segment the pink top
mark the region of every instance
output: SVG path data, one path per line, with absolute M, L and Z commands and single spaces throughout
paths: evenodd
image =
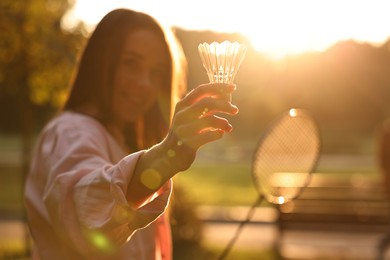
M 103 126 L 96 119 L 77 113 L 65 112 L 52 120 L 44 129 L 38 141 L 32 161 L 29 175 L 26 182 L 25 199 L 28 218 L 34 242 L 34 248 L 33 259 L 138 259 L 171 259 L 171 239 L 169 223 L 164 213 L 167 207 L 171 191 L 172 182 L 168 182 L 139 208 L 135 208 L 129 205 L 126 198 L 126 191 L 139 157 L 143 151 L 128 155 L 124 152 Z

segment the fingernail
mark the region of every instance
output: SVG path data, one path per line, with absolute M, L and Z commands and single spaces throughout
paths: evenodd
M 234 84 L 230 84 L 232 85 L 225 85 L 226 87 L 220 89 L 221 92 L 224 93 L 229 93 L 234 91 L 235 89 L 236 91 L 236 85 Z
M 234 111 L 236 115 L 239 111 L 239 108 L 237 106 L 233 105 L 231 105 L 234 110 Z

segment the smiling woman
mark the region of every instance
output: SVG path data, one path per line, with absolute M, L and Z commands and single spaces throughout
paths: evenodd
M 74 10 L 70 12 L 66 20 L 69 27 L 72 21 L 79 19 L 92 26 L 110 9 L 121 6 L 148 12 L 170 25 L 188 30 L 210 30 L 220 32 L 239 32 L 248 37 L 255 49 L 273 58 L 282 58 L 288 55 L 302 53 L 308 51 L 321 51 L 338 41 L 349 39 L 379 44 L 385 41 L 390 35 L 389 31 L 384 24 L 389 24 L 390 16 L 386 13 L 390 6 L 389 2 L 385 0 L 377 0 L 373 1 L 367 0 L 356 1 L 352 0 L 336 1 L 321 0 L 317 1 L 305 0 L 292 0 L 259 1 L 243 0 L 238 2 L 234 0 L 216 1 L 201 0 L 193 1 L 168 0 L 164 1 L 150 0 L 151 1 L 118 0 L 104 1 L 92 9 L 90 8 L 91 0 L 77 0 Z
M 157 259 L 172 260 L 171 233 L 167 211 L 172 190 L 172 177 L 190 168 L 196 157 L 198 149 L 202 146 L 220 139 L 233 129 L 225 115 L 236 115 L 239 109 L 223 97 L 235 91 L 236 85 L 225 83 L 211 83 L 199 85 L 186 94 L 186 73 L 187 63 L 182 47 L 173 33 L 148 14 L 128 9 L 113 9 L 102 18 L 88 39 L 79 59 L 67 101 L 61 111 L 47 123 L 37 141 L 25 187 L 25 205 L 34 242 L 34 259 Z

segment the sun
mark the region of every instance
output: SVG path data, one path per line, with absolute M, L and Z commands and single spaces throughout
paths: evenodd
M 319 51 L 325 48 L 331 42 L 335 41 L 339 36 L 336 31 L 338 27 L 333 27 L 332 31 L 327 30 L 327 27 L 331 27 L 335 24 L 328 22 L 324 22 L 323 18 L 317 15 L 313 9 L 308 12 L 303 11 L 308 9 L 309 5 L 303 6 L 304 1 L 291 1 L 290 6 L 285 6 L 281 10 L 281 6 L 269 4 L 266 9 L 269 11 L 263 13 L 257 20 L 243 28 L 243 32 L 250 40 L 255 49 L 275 59 L 279 59 L 283 57 L 309 51 Z
M 384 10 L 388 10 L 390 4 L 383 1 L 352 1 L 348 0 L 340 1 L 325 1 L 297 0 L 295 1 L 269 1 L 263 7 L 266 11 L 258 13 L 257 12 L 243 14 L 253 18 L 257 14 L 257 18 L 249 22 L 244 19 L 242 20 L 247 22 L 242 27 L 242 31 L 250 40 L 255 49 L 275 59 L 279 59 L 291 55 L 314 51 L 323 51 L 338 41 L 352 39 L 358 41 L 363 41 L 375 44 L 383 43 L 389 36 L 389 31 L 382 30 L 384 24 L 386 24 Z
M 149 13 L 167 25 L 189 30 L 207 30 L 228 33 L 241 33 L 247 37 L 256 50 L 263 53 L 273 59 L 281 59 L 286 56 L 300 54 L 305 52 L 322 51 L 339 41 L 352 39 L 358 41 L 380 44 L 387 40 L 390 35 L 390 30 L 385 26 L 390 23 L 390 17 L 387 12 L 390 8 L 390 2 L 386 0 L 344 0 L 340 1 L 334 0 L 280 0 L 264 1 L 242 0 L 217 0 L 213 1 L 205 0 L 190 1 L 174 0 L 161 1 L 157 0 L 142 1 L 128 0 L 117 0 L 103 1 L 91 8 L 92 0 L 77 0 L 75 8 L 69 17 L 76 17 L 93 26 L 110 10 L 120 7 L 125 7 Z M 201 19 L 197 16 L 193 14 L 201 14 Z M 68 18 L 68 25 L 72 21 Z
M 323 51 L 338 40 L 342 40 L 345 34 L 336 30 L 330 30 L 325 26 L 321 27 L 320 20 L 315 23 L 303 24 L 304 20 L 300 20 L 297 18 L 286 24 L 286 21 L 278 20 L 274 20 L 269 26 L 271 27 L 262 31 L 254 30 L 249 30 L 243 33 L 249 38 L 252 45 L 257 51 L 262 52 L 268 56 L 275 59 L 280 59 L 289 55 L 294 55 L 306 52 L 319 51 Z

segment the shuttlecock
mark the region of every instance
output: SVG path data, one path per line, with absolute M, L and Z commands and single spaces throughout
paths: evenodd
M 241 64 L 246 52 L 246 46 L 237 42 L 225 41 L 221 43 L 214 42 L 210 44 L 207 43 L 199 44 L 198 49 L 203 65 L 207 72 L 208 77 L 211 83 L 227 83 L 232 84 L 237 72 L 239 67 Z

